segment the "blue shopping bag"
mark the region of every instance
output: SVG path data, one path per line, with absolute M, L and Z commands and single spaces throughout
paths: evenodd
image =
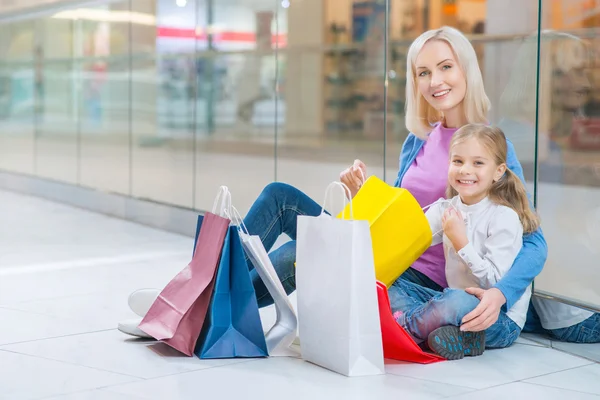
M 237 227 L 230 225 L 223 247 L 210 306 L 194 354 L 203 359 L 247 357 L 268 357 L 268 352 L 265 337 L 260 318 L 256 296 L 243 250 Z

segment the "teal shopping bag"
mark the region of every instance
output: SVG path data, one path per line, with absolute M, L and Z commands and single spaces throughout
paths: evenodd
M 256 296 L 242 246 L 237 227 L 230 226 L 225 240 L 217 273 L 214 290 L 208 312 L 199 338 L 196 347 L 195 354 L 202 359 L 248 357 L 268 357 L 266 342 L 260 318 Z

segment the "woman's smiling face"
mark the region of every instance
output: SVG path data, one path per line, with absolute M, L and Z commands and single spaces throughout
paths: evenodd
M 452 49 L 449 44 L 441 40 L 431 40 L 423 46 L 417 57 L 415 65 L 417 85 L 420 93 L 432 107 L 441 112 L 448 118 L 448 114 L 463 112 L 462 104 L 466 94 L 467 84 L 464 74 Z

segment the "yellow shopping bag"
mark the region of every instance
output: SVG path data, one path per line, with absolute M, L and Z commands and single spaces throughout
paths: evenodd
M 354 220 L 369 220 L 373 248 L 376 278 L 388 287 L 422 255 L 431 244 L 432 238 L 432 233 L 424 212 L 416 200 L 408 190 L 401 188 L 396 188 L 389 185 L 375 176 L 371 176 L 366 181 L 352 201 Z M 349 205 L 336 217 L 349 216 Z

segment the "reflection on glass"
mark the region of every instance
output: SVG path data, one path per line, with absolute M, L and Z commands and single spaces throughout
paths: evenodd
M 323 189 L 330 182 L 339 178 L 339 173 L 356 159 L 361 159 L 367 166 L 368 173 L 384 178 L 384 128 L 387 124 L 390 134 L 399 127 L 397 114 L 389 115 L 386 122 L 385 95 L 384 85 L 386 72 L 386 1 L 362 2 L 343 2 L 329 0 L 321 3 L 314 1 L 305 2 L 300 8 L 292 6 L 286 10 L 287 22 L 287 43 L 284 51 L 286 67 L 282 75 L 285 86 L 281 101 L 285 106 L 285 119 L 278 130 L 277 179 L 294 185 L 320 203 L 323 195 Z M 325 22 L 307 31 L 304 15 L 314 15 Z
M 200 35 L 196 39 L 198 75 L 196 138 L 197 143 L 195 208 L 211 209 L 215 194 L 221 184 L 228 186 L 232 194 L 232 200 L 241 213 L 245 214 L 264 186 L 275 179 L 275 134 L 286 108 L 285 103 L 278 99 L 276 94 L 277 78 L 289 67 L 282 58 L 278 48 L 286 36 L 286 21 L 277 2 L 258 0 L 241 1 L 237 0 L 224 4 L 215 2 L 209 8 L 209 1 L 204 0 L 198 5 L 200 26 L 218 26 L 217 33 L 207 37 Z M 279 83 L 280 90 L 286 90 L 284 84 Z
M 76 30 L 74 20 L 48 16 L 36 21 L 36 30 L 39 34 L 39 42 L 43 50 L 43 81 L 40 93 L 40 107 L 36 116 L 36 139 L 35 144 L 36 172 L 39 176 L 65 182 L 77 184 L 79 180 L 78 137 L 78 113 L 79 115 L 76 69 L 73 62 L 74 33 Z
M 129 91 L 129 30 L 130 16 L 127 2 L 119 2 L 108 5 L 85 9 L 85 17 L 80 16 L 75 26 L 75 51 L 78 56 L 77 70 L 79 78 L 79 122 L 78 126 L 80 143 L 79 164 L 81 185 L 123 194 L 129 194 L 129 167 L 129 117 L 130 96 Z M 111 22 L 117 14 L 128 17 L 122 22 Z M 106 20 L 99 21 L 93 16 L 107 16 Z
M 539 173 L 538 206 L 543 219 L 549 248 L 549 260 L 542 274 L 536 282 L 538 290 L 600 307 L 600 292 L 594 283 L 599 277 L 596 268 L 598 236 L 596 232 L 600 215 L 600 134 L 597 103 L 594 95 L 599 89 L 593 77 L 598 66 L 594 61 L 595 57 L 594 38 L 585 37 L 586 31 L 581 31 L 578 36 L 559 32 L 547 35 L 548 44 L 542 47 L 543 59 L 547 59 L 549 71 L 541 85 L 548 98 L 540 101 L 540 120 L 547 124 L 548 146 L 555 154 L 555 169 L 542 168 L 545 163 L 540 163 Z
M 140 0 L 131 3 L 133 14 L 149 15 L 156 18 L 156 25 L 131 24 L 131 75 L 132 193 L 135 197 L 146 198 L 165 203 L 192 208 L 194 187 L 194 129 L 193 94 L 196 76 L 191 56 L 195 50 L 193 40 L 197 18 L 197 1 L 188 1 L 179 6 L 175 2 Z
M 35 45 L 35 27 L 32 21 L 21 21 L 6 24 L 0 27 L 0 169 L 4 169 L 24 173 L 34 173 L 34 131 L 35 109 L 38 104 L 37 100 L 41 98 L 40 83 L 42 78 L 41 67 L 43 60 L 39 51 L 40 47 Z M 34 47 L 38 50 L 34 55 Z
M 547 141 L 544 147 L 551 156 L 543 159 L 541 151 L 538 172 L 538 204 L 549 249 L 548 261 L 542 273 L 536 281 L 536 290 L 578 303 L 600 308 L 600 291 L 596 283 L 600 277 L 597 268 L 600 216 L 600 127 L 598 96 L 600 88 L 597 77 L 600 66 L 598 62 L 598 28 L 600 20 L 581 9 L 580 5 L 573 3 L 569 13 L 563 14 L 562 9 L 549 1 L 543 1 L 548 16 L 542 37 L 541 60 L 544 64 L 540 76 L 539 129 L 540 145 Z

